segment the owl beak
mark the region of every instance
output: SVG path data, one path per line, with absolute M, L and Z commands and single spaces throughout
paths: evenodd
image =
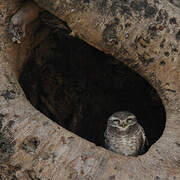
M 122 127 L 125 128 L 126 124 L 124 123 L 122 123 Z

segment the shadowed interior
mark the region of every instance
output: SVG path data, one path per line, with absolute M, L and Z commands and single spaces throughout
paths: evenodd
M 50 33 L 43 41 L 32 50 L 30 59 L 25 66 L 19 80 L 26 96 L 32 104 L 36 108 L 54 121 L 67 129 L 88 140 L 95 143 L 97 145 L 104 146 L 104 134 L 108 117 L 115 112 L 121 110 L 129 110 L 137 116 L 139 122 L 145 130 L 150 146 L 158 140 L 161 136 L 165 127 L 165 110 L 161 101 L 155 89 L 144 79 L 138 74 L 114 58 L 103 53 L 75 37 L 69 36 L 69 30 L 57 29 Z

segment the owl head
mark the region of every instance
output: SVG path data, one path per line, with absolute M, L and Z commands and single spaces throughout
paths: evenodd
M 135 125 L 137 123 L 137 119 L 136 119 L 135 115 L 130 112 L 126 111 L 119 111 L 115 113 L 110 116 L 108 120 L 108 126 L 109 126 L 117 128 L 122 131 L 126 131 L 129 127 Z

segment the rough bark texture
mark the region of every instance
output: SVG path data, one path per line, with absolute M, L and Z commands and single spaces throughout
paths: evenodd
M 79 1 L 71 0 L 67 1 L 61 0 L 35 0 L 41 7 L 46 9 L 57 16 L 68 24 L 74 34 L 90 44 L 122 61 L 149 81 L 157 90 L 164 103 L 167 118 L 165 131 L 159 141 L 152 146 L 146 154 L 135 158 L 129 157 L 125 157 L 115 154 L 93 144 L 75 135 L 54 123 L 32 107 L 26 99 L 18 83 L 19 75 L 29 55 L 30 51 L 34 45 L 40 42 L 47 32 L 42 33 L 34 38 L 33 35 L 38 26 L 38 20 L 26 29 L 29 29 L 22 44 L 13 44 L 10 40 L 7 29 L 10 16 L 21 6 L 22 0 L 1 0 L 0 5 L 0 82 L 0 126 L 1 130 L 0 135 L 0 175 L 2 179 L 110 179 L 124 180 L 127 179 L 137 180 L 142 179 L 170 179 L 174 180 L 180 178 L 180 133 L 179 129 L 180 123 L 180 57 L 179 53 L 180 49 L 180 14 L 178 1 L 166 1 L 161 0 L 157 1 L 149 0 L 123 1 L 109 0 L 88 1 L 88 0 Z

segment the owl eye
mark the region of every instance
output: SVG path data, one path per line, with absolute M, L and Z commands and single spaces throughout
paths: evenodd
M 119 120 L 113 120 L 113 123 L 118 124 L 119 122 Z
M 132 118 L 128 118 L 127 121 L 127 122 L 131 122 L 133 119 Z

